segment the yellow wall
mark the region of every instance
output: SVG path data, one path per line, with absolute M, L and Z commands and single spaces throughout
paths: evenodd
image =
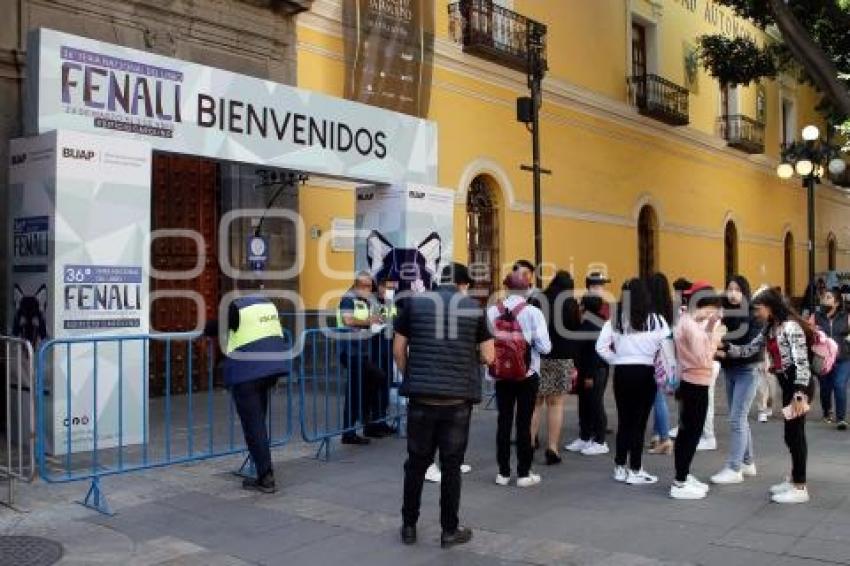
M 660 224 L 658 267 L 671 277 L 705 278 L 722 285 L 724 221 L 728 216 L 735 220 L 739 237 L 739 270 L 755 282 L 782 285 L 784 269 L 783 238 L 787 226 L 795 238 L 795 293 L 802 293 L 806 277 L 806 200 L 798 180 L 781 182 L 774 173 L 780 137 L 779 81 L 765 80 L 767 109 L 766 156 L 750 156 L 729 148 L 715 136 L 719 107 L 719 86 L 701 69 L 698 94 L 691 94 L 691 125 L 679 129 L 640 116 L 626 104 L 628 5 L 647 18 L 657 17 L 646 0 L 515 0 L 513 9 L 549 25 L 548 50 L 550 70 L 541 114 L 542 164 L 554 173 L 543 177 L 544 261 L 569 269 L 581 278 L 591 263 L 604 263 L 617 284 L 637 272 L 637 213 L 642 202 L 654 205 Z M 520 257 L 533 259 L 532 176 L 518 167 L 530 162 L 531 138 L 524 126 L 515 121 L 515 97 L 526 94 L 524 76 L 473 58 L 447 39 L 446 1 L 437 1 L 437 27 L 438 54 L 428 118 L 439 125 L 439 185 L 457 190 L 471 163 L 486 163 L 478 172 L 491 174 L 500 204 L 500 253 L 503 266 Z M 338 23 L 317 16 L 299 27 L 299 87 L 341 96 L 344 72 Z M 683 7 L 681 1 L 665 0 L 659 22 L 659 74 L 681 84 L 684 80 L 683 45 L 703 33 L 716 33 L 719 29 L 704 20 L 705 0 L 698 0 L 695 14 Z M 838 268 L 850 269 L 850 259 L 841 252 L 850 247 L 850 232 L 846 229 L 849 200 L 822 186 L 818 209 L 819 266 L 826 267 L 825 242 L 830 231 L 839 237 Z M 301 208 L 308 230 L 313 223 L 327 231 L 332 217 L 353 217 L 354 199 L 352 191 L 313 187 L 302 190 Z M 316 306 L 324 293 L 347 286 L 323 276 L 310 258 L 319 251 L 316 243 L 307 242 L 308 259 L 301 290 L 309 306 Z M 821 121 L 812 109 L 819 97 L 806 86 L 796 85 L 798 126 Z M 465 207 L 458 203 L 455 212 L 455 258 L 467 260 Z M 756 86 L 742 89 L 740 112 L 755 118 Z M 334 253 L 330 261 L 335 267 L 353 269 L 352 253 Z

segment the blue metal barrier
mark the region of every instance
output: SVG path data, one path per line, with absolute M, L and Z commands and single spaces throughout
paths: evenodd
M 37 413 L 36 428 L 36 457 L 40 476 L 49 482 L 64 482 L 88 479 L 92 483 L 83 504 L 109 515 L 110 510 L 100 485 L 100 477 L 239 453 L 246 450 L 241 429 L 231 398 L 216 375 L 216 348 L 213 340 L 194 333 L 156 333 L 118 336 L 97 336 L 53 339 L 43 343 L 38 350 L 36 368 Z M 292 390 L 297 374 L 291 371 L 288 376 L 281 378 L 270 396 L 268 424 L 271 446 L 285 445 L 293 436 L 293 409 Z M 161 371 L 165 384 L 162 397 L 149 395 L 149 378 Z M 151 347 L 163 354 L 161 365 L 151 357 Z M 175 383 L 178 375 L 185 381 L 185 392 L 179 392 Z M 284 330 L 284 336 L 291 352 L 292 336 Z M 65 399 L 57 399 L 60 389 Z
M 392 356 L 391 340 L 382 333 L 376 335 L 366 330 L 315 328 L 303 331 L 296 347 L 299 353 L 295 363 L 300 379 L 300 421 L 303 440 L 310 443 L 320 443 L 316 457 L 324 453 L 327 459 L 330 454 L 330 439 L 355 432 L 369 424 L 394 424 L 399 432 L 406 406 L 396 393 L 398 381 Z

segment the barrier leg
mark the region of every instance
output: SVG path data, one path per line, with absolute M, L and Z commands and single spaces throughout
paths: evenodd
M 110 516 L 114 515 L 109 505 L 104 492 L 102 491 L 99 478 L 96 477 L 92 479 L 91 485 L 84 500 L 78 503 L 84 506 L 106 515 Z
M 256 469 L 253 460 L 249 454 L 243 462 L 238 471 L 234 472 L 234 475 L 246 478 L 256 478 Z
M 320 459 L 324 451 L 324 460 L 329 462 L 330 456 L 330 448 L 331 444 L 330 439 L 326 438 L 321 440 L 320 444 L 315 456 L 316 459 Z

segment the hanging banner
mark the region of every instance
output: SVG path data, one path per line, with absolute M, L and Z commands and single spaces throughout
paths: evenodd
M 402 114 L 206 66 L 45 29 L 37 29 L 29 37 L 26 124 L 28 134 L 39 134 L 59 128 L 143 140 L 158 150 L 302 171 L 317 174 L 379 183 L 408 182 L 436 183 L 437 167 L 437 124 Z
M 434 0 L 344 0 L 343 5 L 343 16 L 346 59 L 346 98 L 423 118 L 428 115 L 434 52 Z

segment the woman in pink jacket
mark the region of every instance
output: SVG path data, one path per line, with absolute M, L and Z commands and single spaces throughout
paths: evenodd
M 676 476 L 670 490 L 670 496 L 675 499 L 702 499 L 708 494 L 708 485 L 700 481 L 690 474 L 690 469 L 705 423 L 709 400 L 709 389 L 717 375 L 720 366 L 713 360 L 726 329 L 721 324 L 722 297 L 707 282 L 696 282 L 684 295 L 688 308 L 680 317 L 674 331 L 674 337 L 680 384 L 677 394 L 680 404 L 680 423 L 674 451 Z

